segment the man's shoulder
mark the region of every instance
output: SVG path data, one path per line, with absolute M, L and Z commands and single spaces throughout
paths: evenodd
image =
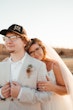
M 45 66 L 45 63 L 44 62 L 32 57 L 28 54 L 29 59 L 32 63 L 37 64 L 44 64 Z

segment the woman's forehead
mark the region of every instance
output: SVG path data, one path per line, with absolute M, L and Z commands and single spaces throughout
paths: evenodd
M 35 43 L 36 44 L 32 44 L 29 49 L 30 50 L 37 49 L 35 48 L 39 47 L 39 44 Z
M 32 44 L 31 47 L 35 48 L 33 47 L 39 47 L 39 44 L 35 43 L 36 44 Z

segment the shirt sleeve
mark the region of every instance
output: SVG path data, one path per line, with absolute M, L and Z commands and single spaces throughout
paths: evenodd
M 52 93 L 50 92 L 41 92 L 37 90 L 26 87 L 22 87 L 22 88 L 19 94 L 18 99 L 20 102 L 28 103 L 32 103 L 33 104 L 38 102 L 43 103 L 46 101 L 50 100 Z
M 19 100 L 22 92 L 22 87 L 18 95 L 17 99 Z
M 4 98 L 4 97 L 1 92 L 1 87 L 0 90 L 0 97 L 3 98 Z

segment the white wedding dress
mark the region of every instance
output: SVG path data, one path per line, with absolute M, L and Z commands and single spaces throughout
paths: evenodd
M 72 103 L 69 95 L 62 95 L 64 96 L 60 95 L 59 95 L 53 92 L 50 100 L 49 99 L 47 103 L 46 101 L 43 105 L 42 103 L 42 110 L 73 110 Z M 53 70 L 49 71 L 48 74 L 49 78 L 54 82 L 52 83 L 56 83 L 56 81 Z

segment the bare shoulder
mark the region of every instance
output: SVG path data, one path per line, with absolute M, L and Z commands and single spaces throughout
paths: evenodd
M 45 59 L 44 61 L 46 65 L 48 71 L 49 71 L 55 67 L 56 66 L 58 66 L 57 60 L 56 62 L 54 59 Z

